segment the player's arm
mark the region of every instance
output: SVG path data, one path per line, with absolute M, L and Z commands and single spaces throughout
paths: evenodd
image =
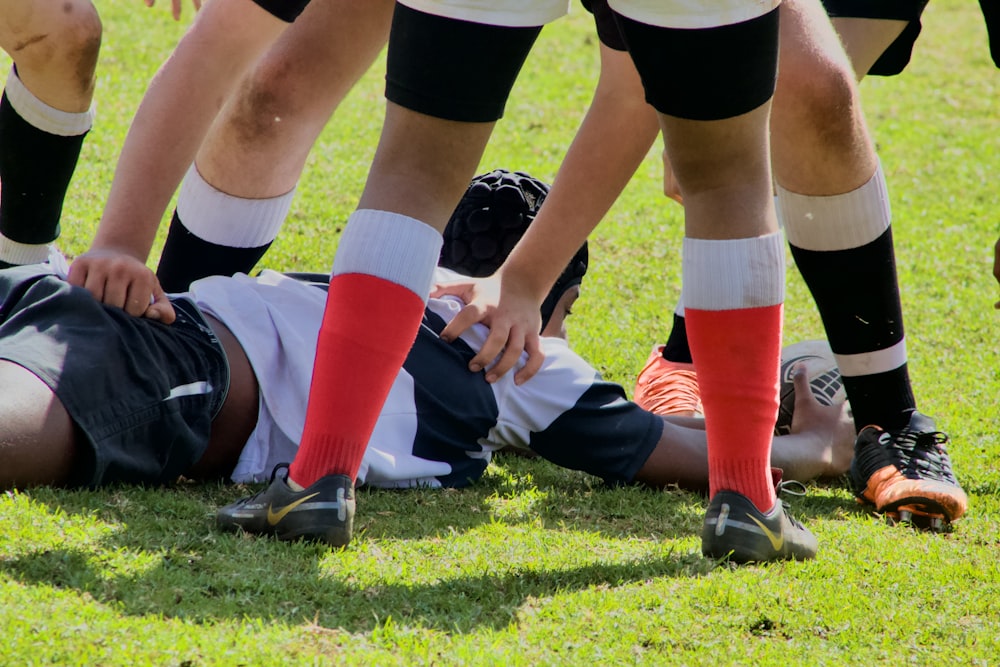
M 803 366 L 793 372 L 795 391 L 795 401 L 790 435 L 774 436 L 772 443 L 772 465 L 783 470 L 785 480 L 807 481 L 818 478 L 836 478 L 848 472 L 853 453 L 856 432 L 846 404 L 822 405 L 810 389 L 808 377 Z M 684 488 L 708 489 L 708 463 L 703 418 L 664 416 L 665 426 L 656 447 L 637 473 L 634 481 L 658 487 L 677 484 Z
M 537 217 L 494 278 L 494 284 L 463 281 L 438 288 L 432 295 L 453 294 L 459 296 L 469 304 L 441 334 L 451 340 L 477 321 L 489 325 L 491 332 L 481 351 L 471 360 L 470 369 L 475 371 L 485 367 L 503 350 L 501 358 L 488 372 L 487 381 L 495 381 L 517 363 L 522 351 L 529 352 L 528 363 L 516 373 L 515 382 L 522 383 L 536 373 L 543 359 L 538 340 L 540 322 L 539 307 L 563 269 L 613 204 L 647 154 L 659 131 L 656 113 L 645 101 L 641 82 L 627 52 L 611 49 L 601 44 L 601 71 L 593 100 Z
M 192 26 L 152 80 L 129 129 L 98 230 L 90 250 L 72 263 L 69 279 L 72 284 L 84 286 L 106 304 L 122 307 L 132 315 L 143 315 L 151 300 L 155 278 L 145 264 L 162 216 L 217 113 L 246 71 L 289 24 L 249 0 L 214 0 L 201 10 Z

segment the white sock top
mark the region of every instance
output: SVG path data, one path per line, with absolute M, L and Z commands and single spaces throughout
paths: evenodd
M 797 194 L 776 185 L 779 211 L 789 243 L 799 248 L 815 251 L 832 251 L 849 249 L 864 246 L 881 236 L 890 225 L 891 211 L 884 174 L 880 164 L 869 181 L 851 192 L 829 196 L 814 196 Z
M 443 241 L 441 234 L 431 226 L 409 216 L 385 211 L 369 209 L 360 209 L 352 213 L 341 236 L 332 268 L 332 274 L 360 273 L 375 276 L 406 287 L 426 301 L 432 284 L 434 270 L 437 265 Z
M 276 237 L 289 211 L 295 192 L 294 188 L 285 194 L 270 198 L 252 199 L 233 196 L 216 189 L 201 176 L 195 164 L 192 163 L 182 182 L 177 203 L 177 213 L 186 229 L 201 239 L 217 245 L 240 248 L 256 248 L 272 242 Z
M 783 240 L 780 231 L 760 237 L 725 240 L 683 239 L 683 298 L 685 307 L 714 311 L 771 306 L 783 303 L 785 294 L 785 257 Z
M 21 81 L 13 67 L 6 81 L 5 92 L 10 104 L 20 117 L 33 126 L 44 132 L 59 136 L 78 136 L 90 130 L 94 123 L 95 111 L 93 105 L 88 111 L 75 113 L 62 111 L 48 105 L 35 96 Z

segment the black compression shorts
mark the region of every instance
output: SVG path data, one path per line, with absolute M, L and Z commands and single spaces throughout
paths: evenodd
M 466 122 L 493 122 L 502 117 L 509 93 L 541 27 L 502 27 L 452 19 L 421 12 L 396 3 L 389 40 L 386 81 L 386 96 L 388 100 L 414 111 L 442 119 Z

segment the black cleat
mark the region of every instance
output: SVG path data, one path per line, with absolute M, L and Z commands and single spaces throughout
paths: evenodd
M 282 468 L 287 469 L 287 464 L 278 464 L 272 473 L 270 485 L 263 491 L 225 506 L 217 510 L 216 521 L 218 529 L 231 531 L 240 530 L 250 533 L 276 536 L 279 540 L 310 539 L 323 541 L 335 546 L 346 546 L 351 540 L 355 508 L 354 483 L 347 475 L 330 475 L 323 477 L 302 491 L 295 491 L 287 485 L 287 473 L 279 478 L 278 471 Z
M 885 514 L 891 520 L 930 528 L 935 531 L 943 530 L 953 521 L 961 517 L 967 509 L 968 499 L 954 475 L 945 445 L 948 441 L 948 435 L 936 430 L 934 420 L 915 411 L 906 427 L 895 433 L 887 432 L 876 426 L 868 426 L 859 433 L 855 446 L 855 454 L 850 473 L 855 494 L 860 502 L 874 507 L 875 511 Z
M 705 556 L 720 559 L 726 558 L 734 563 L 761 562 L 792 559 L 803 560 L 814 558 L 817 551 L 817 540 L 811 532 L 791 516 L 779 498 L 768 513 L 761 513 L 750 500 L 741 494 L 730 491 L 720 491 L 711 500 L 705 519 L 702 532 L 702 551 Z

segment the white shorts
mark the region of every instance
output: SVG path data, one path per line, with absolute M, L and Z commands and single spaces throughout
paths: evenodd
M 782 0 L 608 0 L 609 6 L 620 14 L 639 22 L 660 27 L 687 29 L 709 28 L 739 23 L 763 16 L 777 7 Z
M 507 27 L 532 27 L 544 25 L 566 14 L 569 8 L 569 0 L 399 0 L 401 4 L 424 13 L 483 24 Z

